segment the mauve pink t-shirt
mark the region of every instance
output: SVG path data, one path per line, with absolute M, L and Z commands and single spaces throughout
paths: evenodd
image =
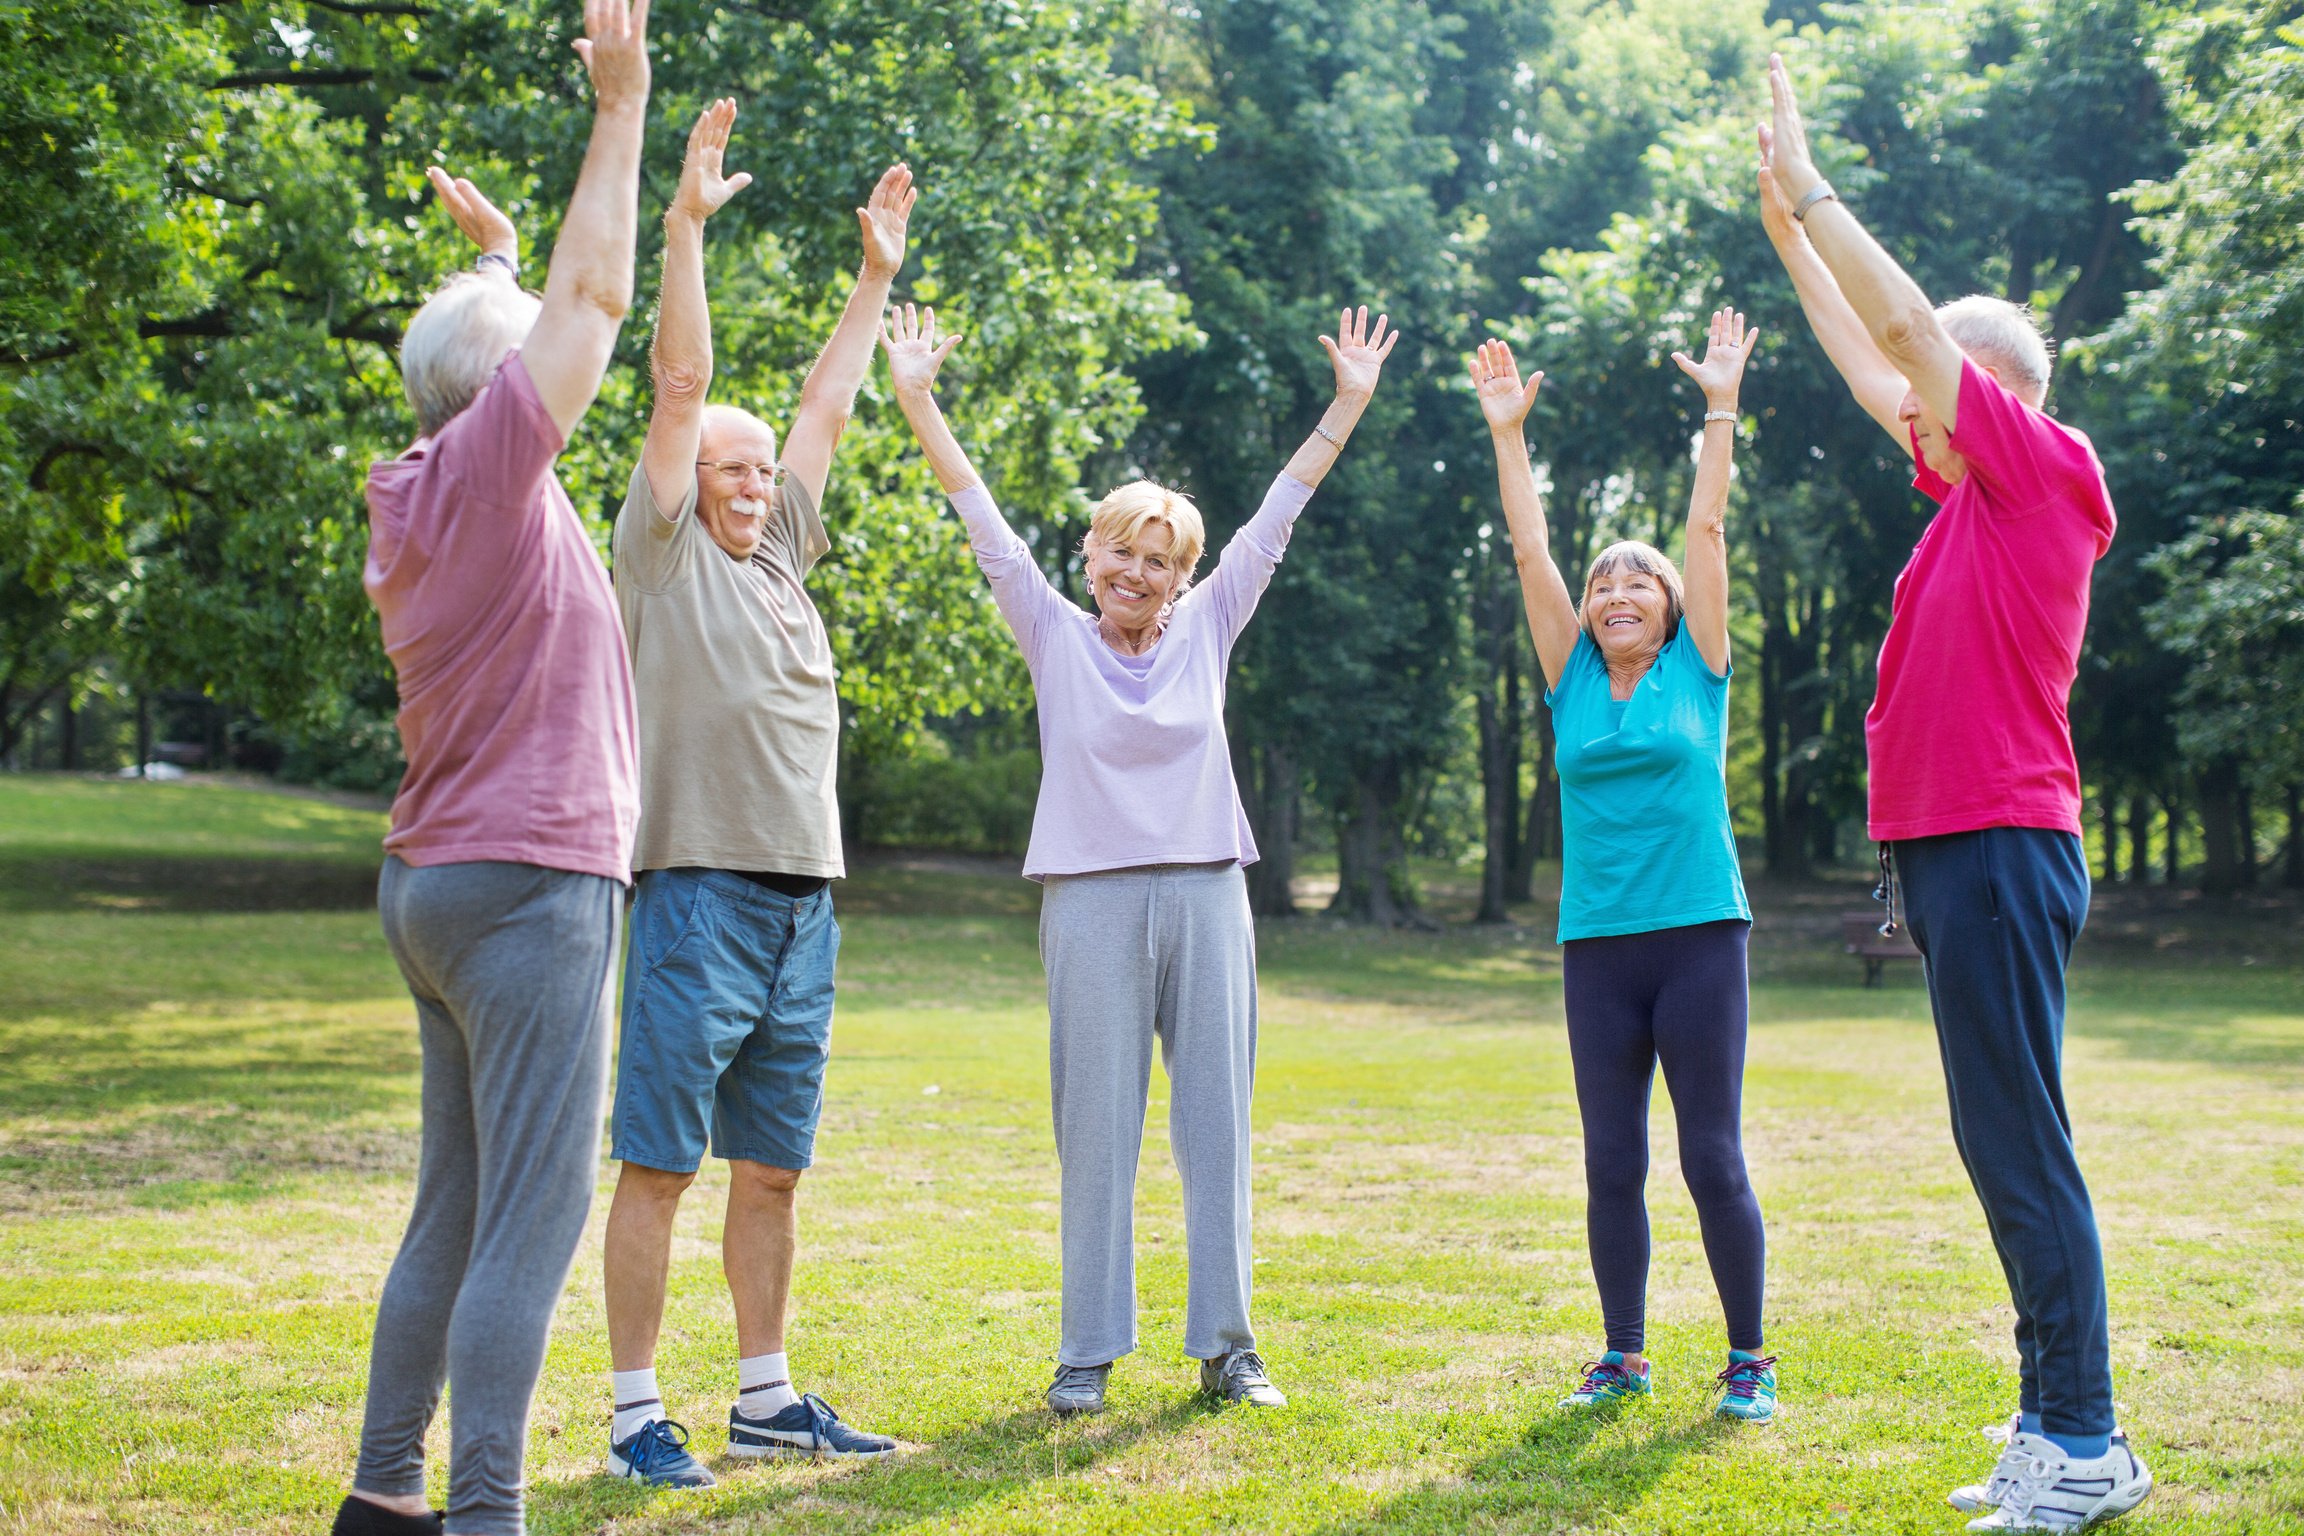
M 367 484 L 371 539 L 364 576 L 400 686 L 399 726 L 408 767 L 393 805 L 385 849 L 413 866 L 482 861 L 516 862 L 628 881 L 638 808 L 634 689 L 610 578 L 551 466 L 564 443 L 515 350 L 471 403 L 434 438 L 421 439 L 397 459 L 372 464 Z
M 1972 361 L 1964 361 L 1952 444 L 1968 468 L 1958 485 L 1947 483 L 1920 460 L 1915 439 L 1915 486 L 1940 505 L 1895 585 L 1891 622 L 1879 655 L 1877 696 L 1866 717 L 1870 834 L 1881 842 L 2001 827 L 2080 831 L 2081 790 L 2068 719 L 2068 701 L 2086 625 L 2092 567 L 2108 548 L 2117 525 L 2101 465 L 2086 436 L 2029 407 Z

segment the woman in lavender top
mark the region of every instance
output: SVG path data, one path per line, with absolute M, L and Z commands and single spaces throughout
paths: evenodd
M 1024 874 L 1045 883 L 1040 942 L 1049 980 L 1053 1120 L 1062 1173 L 1063 1338 L 1047 1405 L 1058 1414 L 1101 1411 L 1111 1363 L 1137 1346 L 1131 1207 L 1156 1040 L 1171 1081 L 1171 1142 L 1183 1185 L 1189 1266 L 1185 1352 L 1202 1361 L 1201 1388 L 1224 1400 L 1280 1407 L 1250 1328 L 1250 1109 L 1257 1025 L 1253 927 L 1242 868 L 1258 856 L 1233 779 L 1222 714 L 1227 660 L 1284 551 L 1294 522 L 1363 412 L 1397 336 L 1383 316 L 1345 310 L 1335 337 L 1320 337 L 1335 369 L 1336 398 L 1201 584 L 1192 579 L 1205 540 L 1200 513 L 1184 495 L 1142 480 L 1112 492 L 1095 509 L 1081 552 L 1094 615 L 1061 594 L 1001 515 L 933 398 L 934 376 L 959 337 L 938 334 L 934 314 L 905 307 L 882 333 L 899 402 L 956 510 L 1035 681 L 1044 770 Z

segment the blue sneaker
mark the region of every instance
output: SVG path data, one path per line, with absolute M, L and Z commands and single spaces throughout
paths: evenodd
M 654 1487 L 695 1488 L 716 1486 L 714 1476 L 687 1451 L 689 1435 L 683 1426 L 666 1418 L 648 1422 L 622 1443 L 612 1442 L 606 1468 L 612 1474 Z
M 730 1409 L 728 1454 L 743 1458 L 802 1456 L 824 1459 L 874 1459 L 891 1456 L 899 1449 L 898 1442 L 890 1437 L 858 1431 L 845 1424 L 826 1401 L 812 1392 L 768 1418 L 748 1418 L 739 1407 Z
M 1610 1350 L 1599 1361 L 1586 1362 L 1582 1383 L 1575 1391 L 1559 1401 L 1562 1407 L 1587 1408 L 1617 1400 L 1649 1395 L 1652 1391 L 1649 1371 L 1646 1365 L 1637 1373 L 1627 1369 L 1621 1352 Z
M 1777 1384 L 1774 1370 L 1775 1356 L 1754 1356 L 1741 1351 L 1732 1351 L 1728 1366 L 1716 1376 L 1722 1396 L 1715 1410 L 1717 1416 L 1757 1423 L 1771 1422 L 1777 1409 Z

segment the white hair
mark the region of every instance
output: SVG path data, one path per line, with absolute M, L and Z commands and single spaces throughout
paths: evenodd
M 418 419 L 420 435 L 434 436 L 468 405 L 501 365 L 508 351 L 524 342 L 540 311 L 542 301 L 499 274 L 465 271 L 452 276 L 418 311 L 404 333 L 400 353 L 404 391 Z
M 2045 399 L 2052 372 L 2052 357 L 2049 345 L 2029 307 L 1987 295 L 1971 295 L 1938 307 L 1936 317 L 1957 346 L 1980 364 L 1996 371 L 2006 386 L 2035 405 Z

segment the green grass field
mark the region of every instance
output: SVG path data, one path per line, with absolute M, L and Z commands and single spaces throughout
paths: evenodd
M 1158 1075 L 1139 1203 L 1144 1348 L 1115 1371 L 1112 1413 L 1062 1428 L 1039 1408 L 1057 1333 L 1056 1203 L 1032 889 L 1021 881 L 883 859 L 843 886 L 842 1001 L 819 1164 L 807 1180 L 791 1350 L 797 1375 L 855 1420 L 918 1445 L 879 1468 L 752 1467 L 719 1462 L 735 1344 L 716 1253 L 721 1181 L 709 1171 L 682 1218 L 660 1379 L 723 1481 L 709 1493 L 658 1496 L 596 1475 L 608 1420 L 597 1241 L 609 1171 L 556 1330 L 530 1444 L 533 1531 L 1958 1532 L 1942 1494 L 1989 1460 L 1977 1427 L 2006 1413 L 2015 1389 L 2002 1281 L 1950 1142 L 1924 995 L 1909 971 L 1868 993 L 1833 947 L 1832 913 L 1861 905 L 1862 886 L 1760 892 L 1747 1137 L 1771 1236 L 1770 1346 L 1783 1354 L 1784 1415 L 1760 1430 L 1713 1422 L 1706 1389 L 1724 1344 L 1660 1094 L 1654 1147 L 1653 1403 L 1601 1420 L 1554 1408 L 1599 1330 L 1584 1248 L 1580 1148 L 1545 910 L 1518 928 L 1379 935 L 1308 919 L 1265 929 L 1258 1139 L 1258 1323 L 1287 1411 L 1212 1411 L 1180 1351 L 1183 1235 Z M 403 1222 L 414 1170 L 417 1058 L 409 1008 L 367 905 L 379 816 L 235 787 L 7 778 L 0 797 L 0 1532 L 319 1532 L 349 1479 L 374 1301 Z M 2294 905 L 2233 912 L 2107 899 L 2077 968 L 2067 1077 L 2108 1246 L 2118 1396 L 2161 1490 L 2117 1529 L 2152 1533 L 2304 1531 L 2304 949 Z M 445 1486 L 445 1423 L 434 1430 L 434 1495 Z

